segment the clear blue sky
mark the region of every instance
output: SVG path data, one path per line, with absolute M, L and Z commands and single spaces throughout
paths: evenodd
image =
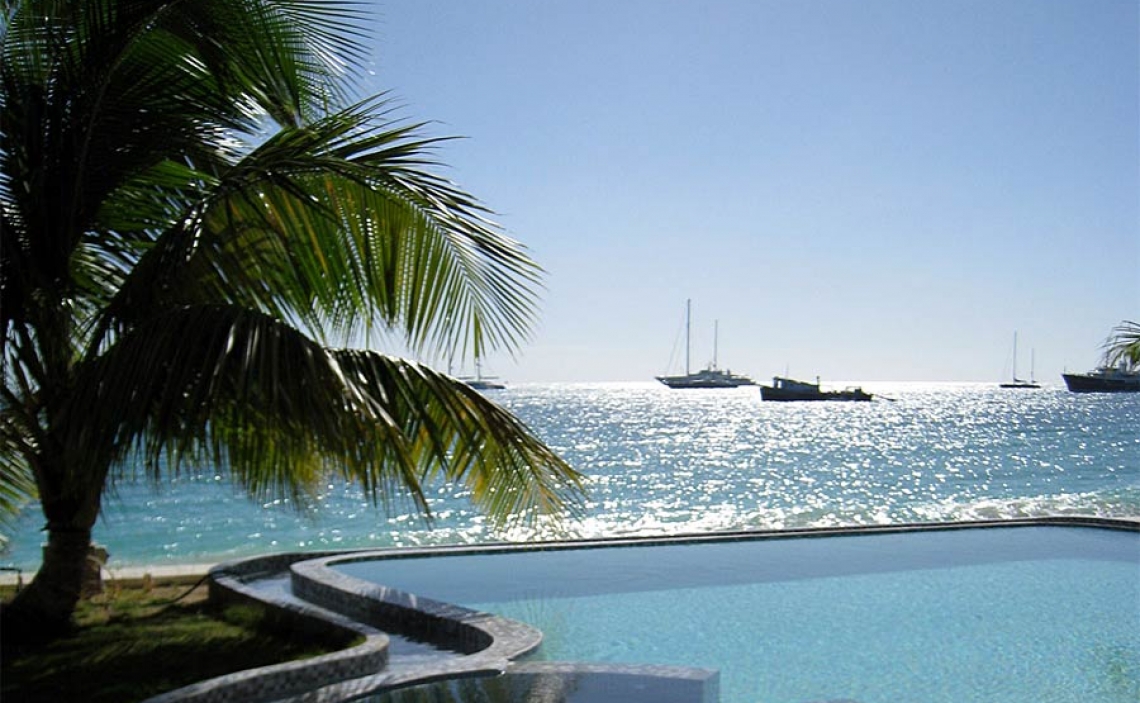
M 1027 372 L 1032 349 L 1038 380 L 1058 384 L 1061 369 L 1086 370 L 1096 364 L 1103 339 L 1122 319 L 1140 320 L 1140 4 L 1135 0 L 499 0 L 377 0 L 372 92 L 391 91 L 409 118 L 431 120 L 430 134 L 464 136 L 441 151 L 447 175 L 492 208 L 506 233 L 525 243 L 548 274 L 539 324 L 518 357 L 492 356 L 486 368 L 511 382 L 647 380 L 667 370 L 683 319 L 686 298 L 693 299 L 693 365 L 711 360 L 714 319 L 719 321 L 719 365 L 763 379 L 778 374 L 839 380 L 999 380 L 1009 372 L 1013 332 L 1020 332 L 1020 371 Z

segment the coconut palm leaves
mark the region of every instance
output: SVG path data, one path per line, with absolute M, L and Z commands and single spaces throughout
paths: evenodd
M 1129 368 L 1140 368 L 1140 323 L 1125 320 L 1118 325 L 1105 343 L 1105 362 L 1107 366 L 1115 366 L 1122 363 Z
M 75 535 L 89 534 L 106 483 L 136 458 L 151 476 L 204 460 L 226 467 L 253 492 L 299 495 L 329 473 L 360 481 L 378 502 L 406 497 L 426 511 L 423 486 L 435 480 L 458 482 L 498 520 L 573 507 L 582 492 L 578 476 L 514 418 L 463 384 L 406 359 L 338 348 L 352 341 L 391 342 L 444 356 L 519 348 L 532 324 L 542 273 L 520 244 L 502 235 L 478 201 L 438 175 L 433 153 L 442 140 L 424 136 L 422 124 L 402 123 L 384 96 L 346 104 L 362 52 L 355 9 L 323 0 L 32 0 L 6 3 L 0 57 L 0 314 L 4 386 L 0 400 L 0 513 L 35 493 L 44 508 L 49 537 L 44 578 L 62 578 L 51 554 L 75 551 Z
M 186 460 L 230 466 L 236 477 L 258 495 L 287 493 L 297 498 L 314 483 L 335 474 L 361 483 L 379 500 L 408 497 L 426 511 L 421 485 L 439 479 L 467 486 L 474 499 L 500 520 L 532 508 L 549 513 L 559 509 L 562 495 L 574 489 L 574 474 L 549 471 L 562 463 L 550 450 L 531 438 L 523 424 L 467 386 L 417 363 L 370 352 L 327 349 L 286 324 L 262 314 L 232 307 L 201 305 L 171 311 L 130 331 L 80 375 L 69 411 L 93 416 L 84 422 L 67 423 L 78 434 L 66 441 L 84 446 L 86 454 L 115 462 L 137 454 L 150 471 L 178 471 Z M 103 406 L 122 409 L 112 414 L 97 412 Z

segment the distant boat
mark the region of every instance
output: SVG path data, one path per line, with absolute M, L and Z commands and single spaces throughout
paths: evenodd
M 677 389 L 707 389 L 730 388 L 756 385 L 752 379 L 745 376 L 734 374 L 727 370 L 720 370 L 717 366 L 717 342 L 718 330 L 717 323 L 714 323 L 714 347 L 713 360 L 708 367 L 695 373 L 690 373 L 690 341 L 691 319 L 691 300 L 686 301 L 686 311 L 685 340 L 686 346 L 685 355 L 685 374 L 674 376 L 657 376 L 656 379 L 670 388 Z
M 475 365 L 476 373 L 475 377 L 465 376 L 458 377 L 470 387 L 477 390 L 496 390 L 505 389 L 506 385 L 498 381 L 498 377 L 482 375 L 481 361 L 476 360 Z
M 465 383 L 470 387 L 477 390 L 500 390 L 506 388 L 505 384 L 493 380 L 489 380 L 485 379 L 464 379 Z
M 1033 368 L 1033 353 L 1031 350 L 1031 373 L 1029 381 L 1017 378 L 1017 332 L 1014 332 L 1012 374 L 1012 381 L 999 384 L 1001 388 L 1018 389 L 1039 389 L 1040 385 L 1035 382 Z
M 773 378 L 772 386 L 764 385 L 760 386 L 761 398 L 766 401 L 871 401 L 873 396 L 858 387 L 832 391 L 825 391 L 821 389 L 818 379 L 815 383 L 805 382 L 778 376 Z
M 1062 377 L 1069 391 L 1078 393 L 1101 392 L 1140 392 L 1140 369 L 1130 368 L 1123 363 L 1117 367 L 1102 366 L 1083 374 L 1075 374 L 1063 373 Z

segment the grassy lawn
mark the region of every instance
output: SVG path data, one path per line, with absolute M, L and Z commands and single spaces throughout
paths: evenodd
M 257 609 L 229 607 L 220 610 L 208 601 L 206 586 L 167 584 L 147 587 L 110 582 L 105 593 L 81 603 L 77 618 L 79 626 L 74 634 L 47 645 L 31 648 L 4 640 L 0 632 L 3 654 L 0 664 L 0 699 L 13 703 L 56 703 L 60 701 L 78 701 L 130 703 L 208 678 L 278 662 L 313 656 L 330 650 L 320 643 L 301 641 L 263 629 Z M 0 587 L 0 600 L 9 601 L 14 593 L 13 587 Z

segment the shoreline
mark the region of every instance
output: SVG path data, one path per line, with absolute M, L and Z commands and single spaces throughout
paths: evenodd
M 172 565 L 133 566 L 118 568 L 102 568 L 103 583 L 141 584 L 149 578 L 153 583 L 178 584 L 192 584 L 204 579 L 210 570 L 224 562 Z M 35 575 L 35 571 L 0 571 L 0 586 L 14 586 L 20 583 L 28 584 Z M 1110 519 L 1134 523 L 1140 528 L 1140 515 Z M 1095 520 L 1097 516 L 1082 516 Z M 258 558 L 255 555 L 247 558 Z
M 102 579 L 104 583 L 119 583 L 127 585 L 141 584 L 149 578 L 153 583 L 172 584 L 192 584 L 205 578 L 210 570 L 218 564 L 189 564 L 179 565 L 136 566 L 120 568 L 102 568 Z M 35 571 L 1 571 L 0 576 L 0 586 L 15 586 L 21 583 L 27 585 L 35 575 Z

